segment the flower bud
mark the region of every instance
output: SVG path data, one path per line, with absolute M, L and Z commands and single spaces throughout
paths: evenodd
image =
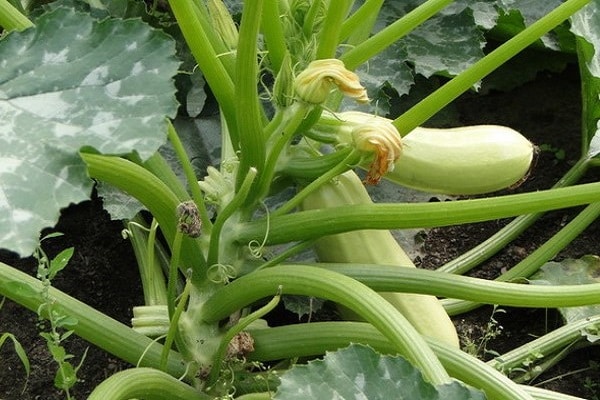
M 326 100 L 330 92 L 336 87 L 345 95 L 353 98 L 358 102 L 365 103 L 369 101 L 366 90 L 360 83 L 358 75 L 346 69 L 342 61 L 337 59 L 323 59 L 311 62 L 306 69 L 297 76 L 294 82 L 294 88 L 299 98 L 306 102 L 313 104 L 321 104 Z
M 227 48 L 234 51 L 237 47 L 238 41 L 238 30 L 227 8 L 222 0 L 209 0 L 207 3 L 208 10 L 216 31 L 224 42 Z

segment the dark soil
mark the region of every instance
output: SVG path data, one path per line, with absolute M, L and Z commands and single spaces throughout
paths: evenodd
M 539 76 L 537 80 L 507 93 L 494 92 L 484 96 L 465 95 L 455 104 L 464 124 L 491 123 L 508 125 L 522 132 L 538 145 L 548 144 L 565 152 L 565 159 L 558 159 L 555 152 L 541 151 L 537 165 L 529 180 L 515 191 L 528 191 L 550 188 L 579 156 L 580 91 L 576 68 L 571 68 L 562 74 Z M 95 199 L 64 210 L 56 230 L 65 233 L 65 237 L 48 240 L 44 247 L 51 257 L 68 246 L 75 246 L 75 254 L 69 266 L 52 282 L 56 287 L 93 306 L 122 322 L 129 323 L 132 307 L 143 303 L 135 261 L 129 243 L 121 237 L 122 224 L 111 220 L 102 210 L 100 200 Z M 28 380 L 10 345 L 6 344 L 0 351 L 2 366 L 0 370 L 0 400 L 63 399 L 67 397 L 52 387 L 56 368 L 39 333 L 37 316 L 7 300 L 0 312 L 0 332 L 14 333 L 25 349 L 32 363 L 32 373 Z M 499 220 L 492 222 L 436 229 L 427 232 L 423 246 L 424 256 L 417 262 L 424 268 L 436 268 L 484 240 L 509 221 Z M 535 381 L 548 381 L 544 387 L 589 399 L 600 399 L 600 370 L 589 365 L 600 360 L 600 348 L 594 347 L 575 352 Z M 560 325 L 560 319 L 553 310 L 507 309 L 494 315 L 501 333 L 487 343 L 486 348 L 499 353 L 509 350 Z M 522 259 L 558 230 L 575 215 L 574 209 L 549 213 L 499 254 L 470 275 L 492 279 Z M 70 393 L 79 399 L 84 399 L 99 382 L 127 365 L 75 336 L 64 341 L 68 351 L 75 356 L 75 365 L 88 347 L 87 356 L 78 374 L 81 380 Z M 454 319 L 462 337 L 478 343 L 492 314 L 492 307 L 484 307 Z M 600 253 L 597 240 L 600 224 L 594 223 L 566 249 L 558 254 L 557 259 Z M 0 260 L 35 276 L 37 264 L 33 258 L 19 259 L 7 252 L 0 252 Z M 591 175 L 588 180 L 598 180 Z

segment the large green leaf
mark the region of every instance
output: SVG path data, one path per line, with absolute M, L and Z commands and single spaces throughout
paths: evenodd
M 600 0 L 592 0 L 587 6 L 571 17 L 571 31 L 576 35 L 577 47 L 582 84 L 583 114 L 583 131 L 586 141 L 590 143 L 589 152 L 590 157 L 595 156 L 600 153 L 600 138 L 598 134 L 600 130 L 600 57 L 598 53 L 600 48 Z
M 497 14 L 494 8 L 481 2 L 472 2 L 458 1 L 457 4 L 446 7 L 442 13 L 437 14 L 413 31 L 374 57 L 357 71 L 370 96 L 379 101 L 361 109 L 384 115 L 390 111 L 390 105 L 382 92 L 383 88 L 392 89 L 400 96 L 407 94 L 414 82 L 414 73 L 429 77 L 434 74 L 453 76 L 461 72 L 482 57 L 485 41 L 480 27 L 491 27 Z M 412 0 L 403 2 L 384 2 L 375 30 L 379 30 L 400 18 L 424 1 L 422 0 Z M 345 102 L 343 108 L 360 108 L 350 103 Z
M 31 254 L 38 242 L 38 235 L 41 229 L 55 224 L 61 208 L 89 197 L 92 183 L 86 176 L 85 168 L 77 153 L 84 147 L 91 147 L 103 153 L 126 154 L 136 151 L 143 160 L 151 156 L 166 139 L 166 116 L 174 116 L 177 106 L 172 79 L 180 63 L 175 59 L 175 44 L 169 37 L 136 19 L 125 20 L 111 19 L 96 21 L 87 15 L 65 8 L 59 8 L 41 16 L 35 21 L 36 27 L 19 33 L 12 33 L 0 42 L 0 246 L 25 255 Z
M 531 284 L 554 285 L 577 285 L 595 283 L 600 283 L 600 257 L 589 255 L 578 259 L 566 259 L 560 262 L 549 262 L 543 265 L 537 274 L 532 277 Z M 587 317 L 595 316 L 600 314 L 600 305 L 590 305 L 588 306 L 559 308 L 559 311 L 567 323 L 574 322 Z
M 497 5 L 506 13 L 498 21 L 498 29 L 505 32 L 509 37 L 519 32 L 561 4 L 562 0 L 547 0 L 543 1 L 533 0 L 496 0 Z M 558 38 L 553 35 L 546 35 L 541 38 L 541 42 L 546 48 L 557 50 L 561 50 L 561 45 Z
M 435 387 L 424 380 L 420 372 L 404 359 L 398 356 L 382 356 L 367 346 L 354 344 L 344 349 L 327 353 L 323 360 L 311 362 L 307 365 L 297 365 L 281 375 L 281 382 L 274 399 L 297 400 L 311 399 L 318 400 L 382 399 L 439 400 L 484 400 L 486 395 L 479 391 L 456 382 Z

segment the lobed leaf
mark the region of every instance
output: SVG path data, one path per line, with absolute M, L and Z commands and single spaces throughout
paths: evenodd
M 175 59 L 175 42 L 162 32 L 151 28 L 140 20 L 107 19 L 99 21 L 70 9 L 58 8 L 40 16 L 35 22 L 37 27 L 24 31 L 12 33 L 0 41 L 0 246 L 25 255 L 31 254 L 37 245 L 39 232 L 45 227 L 55 225 L 61 208 L 88 198 L 93 184 L 87 177 L 85 166 L 78 154 L 82 148 L 92 148 L 102 153 L 121 154 L 137 152 L 142 159 L 150 157 L 166 140 L 166 116 L 174 116 L 177 107 L 173 78 L 180 63 Z
M 593 157 L 600 153 L 600 138 L 598 134 L 600 130 L 600 59 L 598 53 L 600 46 L 600 0 L 592 0 L 587 6 L 571 17 L 571 30 L 576 37 L 578 58 L 582 83 L 583 119 L 583 131 L 585 143 L 589 143 L 588 156 Z
M 370 346 L 353 344 L 346 348 L 326 354 L 323 360 L 314 361 L 306 365 L 296 365 L 281 375 L 281 382 L 274 398 L 287 400 L 304 399 L 334 399 L 339 400 L 362 399 L 460 400 L 483 400 L 486 396 L 481 392 L 457 382 L 435 387 L 424 380 L 420 372 L 402 357 L 377 354 Z
M 570 285 L 581 285 L 600 282 L 600 257 L 589 255 L 578 259 L 566 259 L 560 262 L 549 262 L 543 265 L 538 273 L 532 277 L 531 284 Z M 600 314 L 600 305 L 591 305 L 579 307 L 569 307 L 559 308 L 559 312 L 567 323 L 574 322 L 587 317 L 595 316 Z

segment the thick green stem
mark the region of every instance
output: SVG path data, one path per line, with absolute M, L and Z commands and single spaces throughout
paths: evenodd
M 235 137 L 231 139 L 233 144 L 237 148 L 239 142 L 237 137 L 236 102 L 232 77 L 223 64 L 215 49 L 217 40 L 209 37 L 216 37 L 216 32 L 208 33 L 200 19 L 202 15 L 192 0 L 170 0 L 169 3 L 187 43 L 205 78 L 216 98 L 222 110 L 230 130 Z
M 134 219 L 127 224 L 127 229 L 132 233 L 129 235 L 139 268 L 144 295 L 144 302 L 146 306 L 161 305 L 166 305 L 168 301 L 167 290 L 163 272 L 161 265 L 161 261 L 156 253 L 156 233 L 158 228 L 158 224 L 154 218 L 150 228 L 146 228 L 144 219 L 138 214 Z
M 463 274 L 488 259 L 502 249 L 511 242 L 543 215 L 543 213 L 523 215 L 516 218 L 492 236 L 480 244 L 460 256 L 437 269 L 440 272 Z M 569 186 L 575 184 L 584 174 L 588 168 L 588 162 L 586 158 L 581 158 L 552 188 L 556 188 Z
M 571 221 L 541 246 L 538 248 L 525 259 L 501 275 L 497 280 L 508 282 L 519 278 L 528 277 L 535 273 L 544 263 L 553 258 L 563 249 L 576 238 L 592 223 L 600 216 L 600 203 L 594 203 L 589 205 L 583 210 Z
M 347 52 L 341 58 L 347 68 L 351 70 L 355 69 L 360 65 L 365 62 L 420 25 L 426 20 L 438 12 L 452 2 L 452 0 L 429 0 L 413 10 L 400 19 Z
M 361 343 L 370 345 L 380 352 L 388 354 L 397 354 L 397 349 L 384 336 L 369 324 L 358 322 L 316 322 L 308 324 L 300 324 L 271 328 L 249 330 L 255 341 L 255 351 L 248 356 L 253 360 L 275 360 L 288 358 L 313 356 L 323 354 L 327 351 L 333 351 L 353 343 Z M 426 338 L 427 343 L 438 357 L 451 376 L 484 391 L 489 399 L 504 400 L 516 400 L 533 399 L 524 389 L 490 366 L 475 358 L 459 350 L 428 338 Z
M 260 25 L 263 0 L 245 1 L 239 35 L 239 46 L 237 51 L 235 95 L 236 99 L 236 117 L 238 124 L 238 135 L 240 142 L 240 161 L 235 189 L 239 189 L 250 168 L 256 168 L 262 174 L 265 161 L 265 141 L 263 130 L 259 96 L 257 91 L 258 85 L 257 42 Z
M 292 268 L 278 266 L 251 273 L 238 279 L 221 289 L 205 302 L 199 315 L 206 323 L 216 322 L 255 301 L 273 295 L 281 290 L 283 294 L 291 294 L 313 296 L 331 300 L 351 309 L 374 326 L 393 343 L 397 350 L 422 371 L 427 380 L 435 384 L 448 383 L 448 376 L 419 334 L 412 326 L 393 306 L 372 290 L 355 280 L 324 269 L 308 266 L 298 265 Z
M 276 76 L 280 69 L 287 50 L 287 46 L 285 40 L 278 3 L 278 0 L 265 0 L 265 4 L 263 8 L 262 19 L 262 30 L 268 50 L 268 57 L 271 63 L 273 76 Z
M 577 285 L 562 285 L 558 286 L 536 285 L 502 282 L 412 268 L 400 268 L 396 266 L 352 264 L 331 264 L 321 263 L 316 266 L 345 275 L 357 280 L 379 292 L 403 292 L 424 294 L 475 301 L 482 303 L 519 307 L 552 308 L 591 305 L 600 303 L 600 283 Z M 295 270 L 298 265 L 281 265 L 281 269 Z
M 557 26 L 589 2 L 589 0 L 568 0 L 563 3 L 515 36 L 497 48 L 414 106 L 395 120 L 394 124 L 402 136 L 407 134 L 427 120 L 461 94 L 473 87 L 479 81 L 545 34 Z
M 177 230 L 174 236 L 173 242 L 171 246 L 172 254 L 169 266 L 169 275 L 167 287 L 167 293 L 169 317 L 172 318 L 175 310 L 175 305 L 177 294 L 177 284 L 179 277 L 179 269 L 182 239 L 184 235 L 181 231 Z
M 169 351 L 175 339 L 179 345 L 183 345 L 178 330 L 179 319 L 183 312 L 188 300 L 192 286 L 191 282 L 188 280 L 173 312 L 169 311 L 170 322 L 161 357 L 160 369 L 165 371 L 169 356 Z M 181 352 L 185 354 L 189 349 L 182 347 Z
M 147 170 L 135 163 L 118 157 L 86 153 L 79 153 L 86 164 L 90 177 L 110 184 L 120 189 L 134 197 L 144 205 L 158 221 L 161 229 L 167 240 L 171 244 L 177 228 L 176 210 L 181 200 L 161 180 Z M 182 263 L 187 267 L 201 267 L 204 256 L 198 242 L 188 237 L 183 239 Z
M 581 146 L 582 156 L 586 156 L 590 149 L 590 143 L 592 139 L 598 132 L 598 112 L 596 106 L 598 99 L 597 77 L 593 76 L 591 69 L 596 62 L 598 56 L 596 46 L 590 44 L 586 38 L 576 35 L 575 39 L 580 77 L 582 106 L 581 117 Z
M 168 127 L 168 136 L 176 154 L 185 175 L 192 198 L 197 206 L 202 223 L 203 233 L 205 234 L 210 233 L 212 223 L 208 214 L 204 201 L 204 197 L 198 184 L 198 179 L 194 171 L 186 151 L 173 125 L 169 122 Z
M 323 5 L 323 0 L 313 0 L 310 4 L 308 11 L 306 13 L 303 24 L 302 29 L 305 38 L 309 38 L 314 35 L 314 29 L 317 15 L 319 11 Z
M 600 203 L 593 203 L 588 206 L 558 232 L 526 258 L 498 277 L 495 281 L 507 282 L 522 278 L 527 278 L 537 271 L 543 264 L 554 257 L 565 247 L 575 239 L 592 223 L 600 216 Z M 460 314 L 475 309 L 480 305 L 476 303 L 454 300 L 445 300 L 444 304 L 446 311 L 453 315 Z
M 221 370 L 222 363 L 225 359 L 229 345 L 236 335 L 243 331 L 252 323 L 272 311 L 279 303 L 281 296 L 279 292 L 276 296 L 264 306 L 239 320 L 237 324 L 227 330 L 222 339 L 216 352 L 213 365 L 207 382 L 207 386 L 211 386 L 216 382 Z
M 309 109 L 308 105 L 297 102 L 285 110 L 277 113 L 276 117 L 281 123 L 275 128 L 270 128 L 274 131 L 269 135 L 269 153 L 266 161 L 264 170 L 257 185 L 257 191 L 261 199 L 268 194 L 277 169 L 277 164 L 284 149 L 289 143 L 299 127 L 304 120 Z
M 600 324 L 600 315 L 597 315 L 564 325 L 540 337 L 499 356 L 488 362 L 487 364 L 500 371 L 507 373 L 512 369 L 516 367 L 522 367 L 524 363 L 534 354 L 541 354 L 545 357 L 559 351 L 564 348 L 569 346 L 576 342 L 586 340 L 585 336 L 581 334 L 591 327 L 593 332 Z M 587 342 L 591 345 L 593 343 Z
M 141 163 L 141 160 L 131 159 L 130 160 L 142 166 L 165 183 L 170 190 L 177 196 L 180 201 L 184 201 L 189 199 L 189 195 L 170 165 L 159 152 L 157 152 L 147 160 Z
M 88 398 L 88 400 L 127 400 L 135 398 L 142 398 L 146 400 L 211 400 L 213 397 L 198 391 L 190 386 L 167 374 L 158 370 L 147 368 L 136 368 L 118 372 L 105 380 L 95 388 Z
M 382 6 L 384 1 L 382 0 L 367 0 L 348 18 L 343 22 L 340 33 L 340 41 L 344 40 L 349 37 L 354 36 L 357 31 L 364 35 L 365 33 L 368 38 L 368 32 L 364 31 L 367 27 L 370 31 L 372 24 L 368 23 L 365 29 L 365 21 L 375 21 Z
M 348 154 L 349 155 L 337 165 L 329 170 L 306 186 L 298 193 L 295 196 L 272 213 L 272 216 L 283 215 L 291 211 L 295 208 L 299 206 L 306 197 L 321 186 L 333 179 L 337 176 L 349 170 L 360 160 L 361 156 L 358 151 L 353 151 Z
M 131 328 L 115 320 L 53 287 L 49 287 L 47 292 L 49 297 L 54 301 L 53 305 L 60 314 L 72 317 L 77 320 L 77 324 L 72 328 L 77 335 L 121 359 L 135 365 L 158 367 L 163 346 L 147 337 L 136 332 Z M 0 296 L 5 296 L 15 302 L 35 312 L 48 300 L 43 294 L 45 287 L 42 282 L 5 264 L 0 263 Z M 166 369 L 170 375 L 180 377 L 184 375 L 186 367 L 179 353 L 171 352 Z
M 342 23 L 347 14 L 352 3 L 352 0 L 338 0 L 329 2 L 324 23 L 321 29 L 318 33 L 318 46 L 316 56 L 317 59 L 321 59 L 334 58 L 339 41 Z
M 231 201 L 219 214 L 213 226 L 210 243 L 209 252 L 207 259 L 208 265 L 211 266 L 218 263 L 219 257 L 221 233 L 224 226 L 227 221 L 235 212 L 239 210 L 241 206 L 245 201 L 257 174 L 257 170 L 253 168 L 250 168 L 239 190 Z
M 33 24 L 26 16 L 22 14 L 13 6 L 6 0 L 0 0 L 0 27 L 3 27 L 7 31 L 11 31 L 16 30 L 20 31 L 28 28 L 33 26 Z
M 262 240 L 268 234 L 266 244 L 272 244 L 311 239 L 322 236 L 362 229 L 395 229 L 418 228 L 455 225 L 465 223 L 478 222 L 555 209 L 571 207 L 600 201 L 600 183 L 592 183 L 565 188 L 488 198 L 436 203 L 382 204 L 342 206 L 331 209 L 322 209 L 298 212 L 291 215 L 282 215 L 270 218 L 270 229 L 266 233 L 267 225 L 265 220 L 240 223 L 237 227 L 235 233 L 238 242 L 247 243 L 252 240 Z
M 283 175 L 302 180 L 314 180 L 341 163 L 354 149 L 347 147 L 328 154 L 322 155 L 316 154 L 312 157 L 294 158 L 287 159 L 281 167 L 281 171 Z

